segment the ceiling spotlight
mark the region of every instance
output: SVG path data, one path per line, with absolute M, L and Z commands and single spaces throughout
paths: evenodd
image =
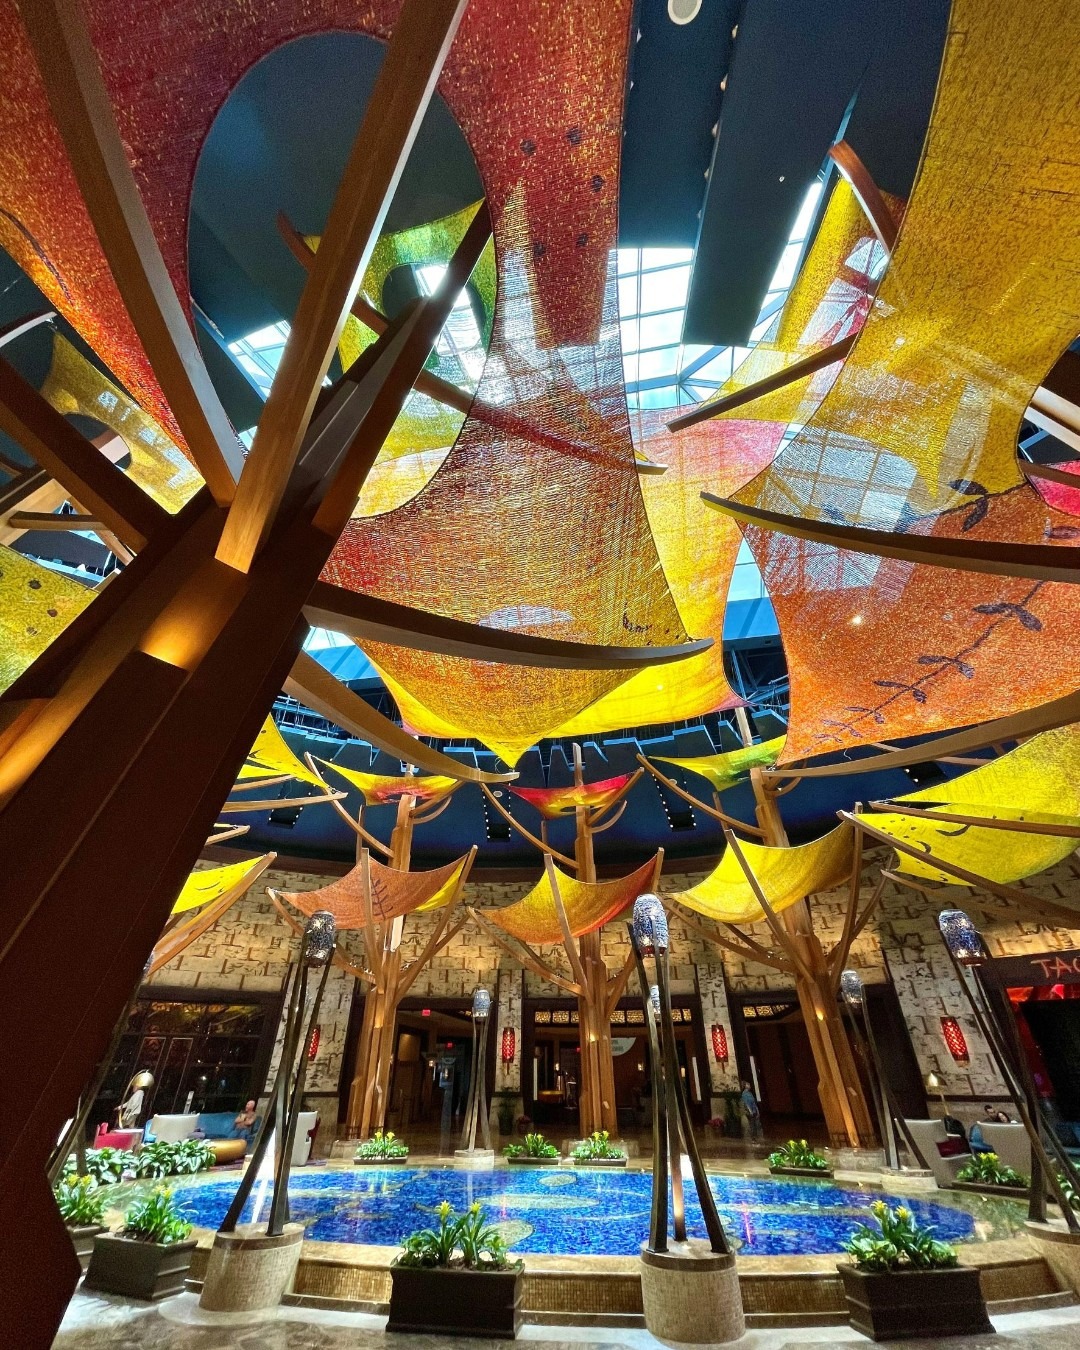
M 667 7 L 669 18 L 674 24 L 682 26 L 690 23 L 697 17 L 702 5 L 702 0 L 668 0 Z
M 849 623 L 854 626 L 860 626 L 863 622 L 863 618 L 862 614 L 854 614 L 849 621 Z

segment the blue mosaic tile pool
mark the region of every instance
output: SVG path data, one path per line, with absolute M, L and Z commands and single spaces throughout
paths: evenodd
M 484 1205 L 514 1251 L 521 1253 L 635 1255 L 648 1232 L 651 1175 L 563 1169 L 503 1169 L 477 1173 L 445 1168 L 399 1168 L 309 1171 L 294 1174 L 290 1186 L 291 1218 L 305 1223 L 309 1239 L 396 1246 L 406 1234 L 431 1222 L 439 1203 L 446 1198 L 458 1211 L 477 1199 Z M 824 1182 L 715 1175 L 709 1178 L 726 1228 L 738 1251 L 751 1256 L 835 1253 L 882 1191 Z M 963 1242 L 1010 1236 L 1022 1230 L 1022 1206 L 975 1197 L 953 1204 L 885 1195 L 884 1199 L 908 1205 L 920 1222 L 934 1224 L 939 1238 Z M 176 1182 L 177 1198 L 185 1204 L 188 1218 L 199 1226 L 216 1229 L 237 1186 L 237 1173 L 223 1180 Z M 691 1183 L 687 1185 L 688 1225 L 692 1234 L 706 1235 Z M 255 1219 L 253 1202 L 249 1204 L 242 1221 Z M 265 1220 L 268 1197 L 258 1217 Z

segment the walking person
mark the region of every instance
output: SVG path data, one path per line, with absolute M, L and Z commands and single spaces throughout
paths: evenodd
M 747 1127 L 748 1135 L 751 1141 L 761 1140 L 763 1132 L 759 1106 L 750 1083 L 746 1080 L 742 1080 L 740 1084 L 741 1090 L 741 1104 Z

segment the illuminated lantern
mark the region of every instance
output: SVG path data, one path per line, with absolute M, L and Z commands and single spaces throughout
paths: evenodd
M 513 1027 L 507 1026 L 501 1031 L 500 1056 L 503 1065 L 508 1066 L 514 1061 L 516 1050 L 516 1033 Z
M 312 1030 L 307 1052 L 309 1061 L 314 1061 L 317 1055 L 321 1038 L 321 1027 L 317 1023 Z
M 714 1056 L 718 1063 L 727 1064 L 729 1057 L 728 1043 L 725 1028 L 719 1024 L 713 1024 L 711 1028 L 711 1037 Z
M 956 1063 L 964 1065 L 969 1064 L 969 1052 L 965 1036 L 959 1023 L 955 1017 L 945 1015 L 941 1020 L 941 1028 L 943 1037 L 950 1054 Z

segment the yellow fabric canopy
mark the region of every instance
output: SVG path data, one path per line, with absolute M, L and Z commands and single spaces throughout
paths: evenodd
M 447 776 L 435 775 L 379 775 L 352 769 L 320 759 L 319 762 L 340 775 L 361 792 L 367 805 L 371 806 L 395 802 L 405 795 L 410 795 L 422 802 L 435 801 L 447 795 L 458 786 L 459 780 Z
M 656 865 L 655 857 L 631 874 L 621 878 L 593 883 L 582 882 L 555 867 L 556 881 L 572 936 L 578 937 L 598 929 L 631 906 L 638 896 L 651 889 Z M 528 894 L 519 901 L 500 909 L 486 909 L 478 912 L 512 936 L 527 943 L 544 944 L 562 943 L 564 939 L 547 870 Z
M 268 716 L 238 775 L 238 782 L 286 775 L 301 782 L 317 787 L 323 786 L 319 779 L 287 745 L 272 716 Z
M 8 688 L 94 598 L 94 591 L 25 557 L 13 549 L 0 546 L 0 692 Z
M 1037 735 L 1015 749 L 952 780 L 895 798 L 899 802 L 959 815 L 1080 825 L 1080 725 L 1075 724 Z M 1069 856 L 1080 842 L 1074 837 L 1008 831 L 876 812 L 868 818 L 875 827 L 942 860 L 1002 884 L 1010 884 L 1043 871 Z M 897 866 L 904 873 L 947 884 L 964 885 L 962 881 L 903 853 Z
M 784 744 L 783 736 L 732 751 L 706 756 L 683 758 L 655 756 L 661 763 L 668 763 L 705 777 L 717 791 L 722 791 L 745 779 L 751 768 L 759 766 L 772 766 L 776 761 Z
M 468 857 L 464 857 L 437 869 L 417 872 L 394 869 L 369 858 L 372 915 L 376 921 L 383 921 L 412 913 L 429 911 L 443 907 L 451 900 Z M 315 891 L 277 893 L 309 917 L 320 909 L 333 913 L 338 930 L 360 930 L 366 925 L 363 864 L 358 864 L 341 879 Z
M 740 842 L 740 847 L 771 908 L 778 913 L 810 895 L 836 887 L 849 879 L 853 863 L 854 828 L 845 822 L 820 839 L 808 844 L 789 847 L 772 847 Z M 761 920 L 765 915 L 733 851 L 728 847 L 715 869 L 699 884 L 685 891 L 672 893 L 670 897 L 707 918 L 722 923 L 749 923 Z
M 227 892 L 236 890 L 239 895 L 256 880 L 272 853 L 241 862 L 193 872 L 188 878 L 170 912 L 175 915 L 192 911 L 222 898 Z

